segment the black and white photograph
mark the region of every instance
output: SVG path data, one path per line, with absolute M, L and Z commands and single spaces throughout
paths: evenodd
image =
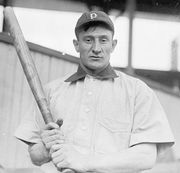
M 0 173 L 180 173 L 180 168 L 180 0 L 25 0 L 0 0 Z

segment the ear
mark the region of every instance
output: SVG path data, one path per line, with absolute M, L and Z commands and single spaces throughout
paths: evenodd
M 79 44 L 78 40 L 75 40 L 74 38 L 73 43 L 76 51 L 79 52 Z
M 112 44 L 112 48 L 111 52 L 113 52 L 117 44 L 117 40 L 115 40 L 117 39 L 113 40 Z

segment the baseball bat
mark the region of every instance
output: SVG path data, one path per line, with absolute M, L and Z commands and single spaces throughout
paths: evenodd
M 39 108 L 43 118 L 46 124 L 50 122 L 53 122 L 53 120 L 49 107 L 47 100 L 45 96 L 41 82 L 30 52 L 20 27 L 17 19 L 12 8 L 13 7 L 6 7 L 4 10 L 4 14 L 5 22 L 13 39 L 13 43 L 19 58 L 21 64 L 25 75 L 32 92 Z M 63 172 L 69 173 L 73 173 L 75 172 L 69 169 L 64 169 Z M 64 121 L 60 120 L 57 122 L 60 127 Z
M 29 85 L 37 103 L 41 113 L 46 124 L 53 121 L 48 105 L 39 77 L 35 66 L 30 52 L 25 40 L 22 32 L 12 8 L 10 7 L 6 7 L 4 10 L 4 14 L 5 22 L 13 39 L 13 43 L 16 50 L 21 64 L 26 77 Z

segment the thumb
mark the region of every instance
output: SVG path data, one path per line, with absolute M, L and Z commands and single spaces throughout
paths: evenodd
M 59 128 L 58 124 L 54 123 L 55 122 L 51 122 L 49 123 L 45 126 L 45 130 L 58 129 Z

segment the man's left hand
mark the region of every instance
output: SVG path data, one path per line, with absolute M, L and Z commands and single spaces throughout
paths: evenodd
M 75 149 L 72 145 L 64 143 L 65 144 L 57 144 L 53 145 L 50 151 L 52 159 L 52 160 L 54 164 L 58 169 L 65 168 L 69 168 L 74 170 L 78 172 L 86 172 L 87 170 L 88 156 L 80 153 Z

